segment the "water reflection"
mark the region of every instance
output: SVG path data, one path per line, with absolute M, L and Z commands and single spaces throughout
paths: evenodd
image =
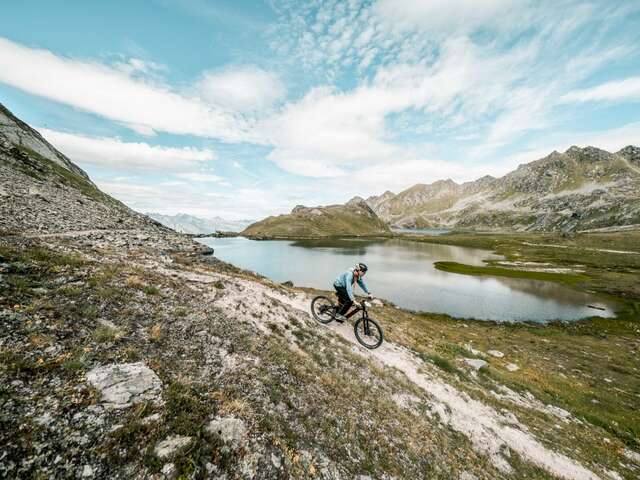
M 464 276 L 435 270 L 434 261 L 453 261 L 474 265 L 484 265 L 483 260 L 499 257 L 485 250 L 391 239 L 347 239 L 280 241 L 255 241 L 242 238 L 209 238 L 201 240 L 215 249 L 215 255 L 224 260 L 244 268 L 255 271 L 276 281 L 292 280 L 297 285 L 328 289 L 339 272 L 361 260 L 369 265 L 370 271 L 366 279 L 371 290 L 377 295 L 408 309 L 445 313 L 455 316 L 504 321 L 540 321 L 576 319 L 594 315 L 614 316 L 611 306 L 606 306 L 604 311 L 589 309 L 588 304 L 603 304 L 592 296 L 552 283 L 520 279 Z

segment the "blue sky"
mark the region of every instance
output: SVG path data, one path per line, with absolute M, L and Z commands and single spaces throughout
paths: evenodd
M 524 163 L 573 145 L 593 145 L 613 151 L 640 140 L 640 1 L 424 0 L 262 1 L 140 0 L 100 2 L 27 0 L 4 5 L 0 30 L 0 101 L 85 169 L 100 187 L 137 210 L 252 219 L 287 211 L 299 203 L 310 205 L 343 202 L 355 195 L 367 196 L 446 178 L 467 182 L 486 174 L 501 175 Z

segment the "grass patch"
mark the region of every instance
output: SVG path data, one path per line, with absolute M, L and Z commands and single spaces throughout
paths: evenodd
M 93 331 L 92 336 L 95 341 L 99 343 L 106 343 L 116 341 L 119 337 L 119 331 L 111 327 L 105 325 L 101 325 Z
M 481 276 L 494 276 L 514 278 L 519 278 L 562 283 L 570 285 L 575 285 L 588 279 L 587 276 L 579 274 L 569 274 L 549 272 L 542 272 L 512 269 L 489 266 L 475 266 L 452 262 L 439 261 L 434 263 L 435 269 L 447 272 L 466 275 Z
M 201 393 L 203 389 L 198 389 L 191 385 L 187 385 L 181 382 L 173 381 L 164 392 L 165 406 L 165 421 L 171 431 L 175 434 L 194 436 L 203 426 L 208 418 L 215 413 L 215 403 L 213 399 L 207 398 Z
M 143 292 L 148 295 L 158 295 L 160 291 L 159 291 L 158 287 L 150 285 L 145 285 L 142 289 Z
M 442 370 L 448 373 L 458 373 L 459 371 L 450 361 L 438 355 L 434 354 L 428 354 L 420 352 L 418 355 L 424 361 L 430 362 L 435 365 Z

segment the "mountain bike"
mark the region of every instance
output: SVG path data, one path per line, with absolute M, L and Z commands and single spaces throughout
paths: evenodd
M 371 305 L 365 301 L 355 302 L 356 308 L 344 316 L 348 319 L 361 311 L 361 316 L 354 325 L 354 330 L 355 336 L 360 344 L 369 349 L 374 349 L 379 347 L 383 341 L 383 331 L 377 322 L 369 316 L 367 309 Z M 340 305 L 335 303 L 327 296 L 316 296 L 311 303 L 311 312 L 314 318 L 319 322 L 323 324 L 327 324 L 336 319 L 336 315 L 339 309 Z

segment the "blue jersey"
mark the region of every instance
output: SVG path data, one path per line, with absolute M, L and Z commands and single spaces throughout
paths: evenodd
M 353 291 L 354 279 L 354 274 L 353 269 L 345 272 L 338 276 L 334 283 L 334 287 L 341 287 L 346 289 L 349 297 L 353 302 L 355 299 Z M 360 276 L 357 280 L 358 285 L 361 287 L 364 292 L 368 294 L 370 293 L 364 282 Z

